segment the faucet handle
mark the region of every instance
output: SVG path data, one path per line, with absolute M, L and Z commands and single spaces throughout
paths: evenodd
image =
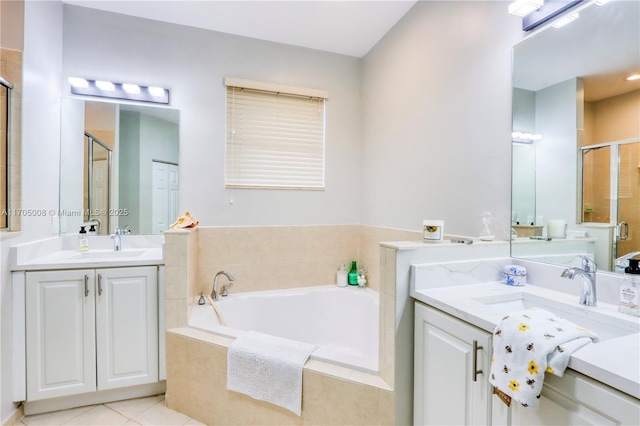
M 583 255 L 579 255 L 578 257 L 581 258 L 582 262 L 582 267 L 585 272 L 591 273 L 595 273 L 597 270 L 597 265 L 594 260 L 593 260 L 588 257 Z

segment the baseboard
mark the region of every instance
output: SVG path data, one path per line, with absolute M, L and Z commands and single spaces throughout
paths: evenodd
M 29 401 L 24 402 L 24 414 L 29 415 L 78 407 L 83 406 L 99 404 L 116 401 L 156 395 L 164 393 L 166 388 L 166 382 L 162 381 L 150 384 L 141 385 L 118 389 L 93 392 L 63 397 L 53 398 L 29 402 Z
M 13 426 L 17 424 L 22 418 L 24 415 L 24 408 L 22 404 L 21 404 L 16 407 L 16 408 L 12 414 L 2 423 L 2 426 Z

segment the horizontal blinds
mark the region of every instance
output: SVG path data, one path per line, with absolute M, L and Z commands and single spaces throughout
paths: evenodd
M 227 92 L 226 179 L 226 187 L 299 188 L 320 189 L 324 187 L 324 99 L 247 89 L 229 86 Z

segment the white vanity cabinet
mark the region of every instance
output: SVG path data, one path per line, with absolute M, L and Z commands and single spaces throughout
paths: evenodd
M 491 423 L 491 392 L 492 388 L 487 379 L 490 364 L 491 334 L 425 305 L 417 302 L 415 306 L 414 384 L 414 425 L 486 425 Z
M 414 377 L 414 425 L 467 425 L 472 424 L 517 426 L 522 425 L 640 425 L 640 400 L 570 369 L 566 370 L 562 378 L 546 374 L 539 408 L 525 407 L 513 400 L 508 408 L 493 392 L 493 388 L 488 379 L 492 349 L 492 335 L 488 332 L 423 303 L 415 302 Z M 478 349 L 474 350 L 474 340 Z
M 158 382 L 158 291 L 157 266 L 133 267 L 26 272 L 26 363 L 27 401 L 32 401 Z
M 583 375 L 567 369 L 562 378 L 546 374 L 539 407 L 535 409 L 524 407 L 514 400 L 508 408 L 494 395 L 492 421 L 493 425 L 572 425 L 640 425 L 640 401 Z

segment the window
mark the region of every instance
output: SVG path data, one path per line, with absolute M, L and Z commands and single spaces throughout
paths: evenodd
M 225 186 L 229 188 L 252 188 L 307 189 L 320 190 L 324 189 L 324 143 L 325 101 L 328 97 L 326 92 L 313 89 L 295 88 L 237 79 L 226 78 L 227 94 L 226 159 Z

